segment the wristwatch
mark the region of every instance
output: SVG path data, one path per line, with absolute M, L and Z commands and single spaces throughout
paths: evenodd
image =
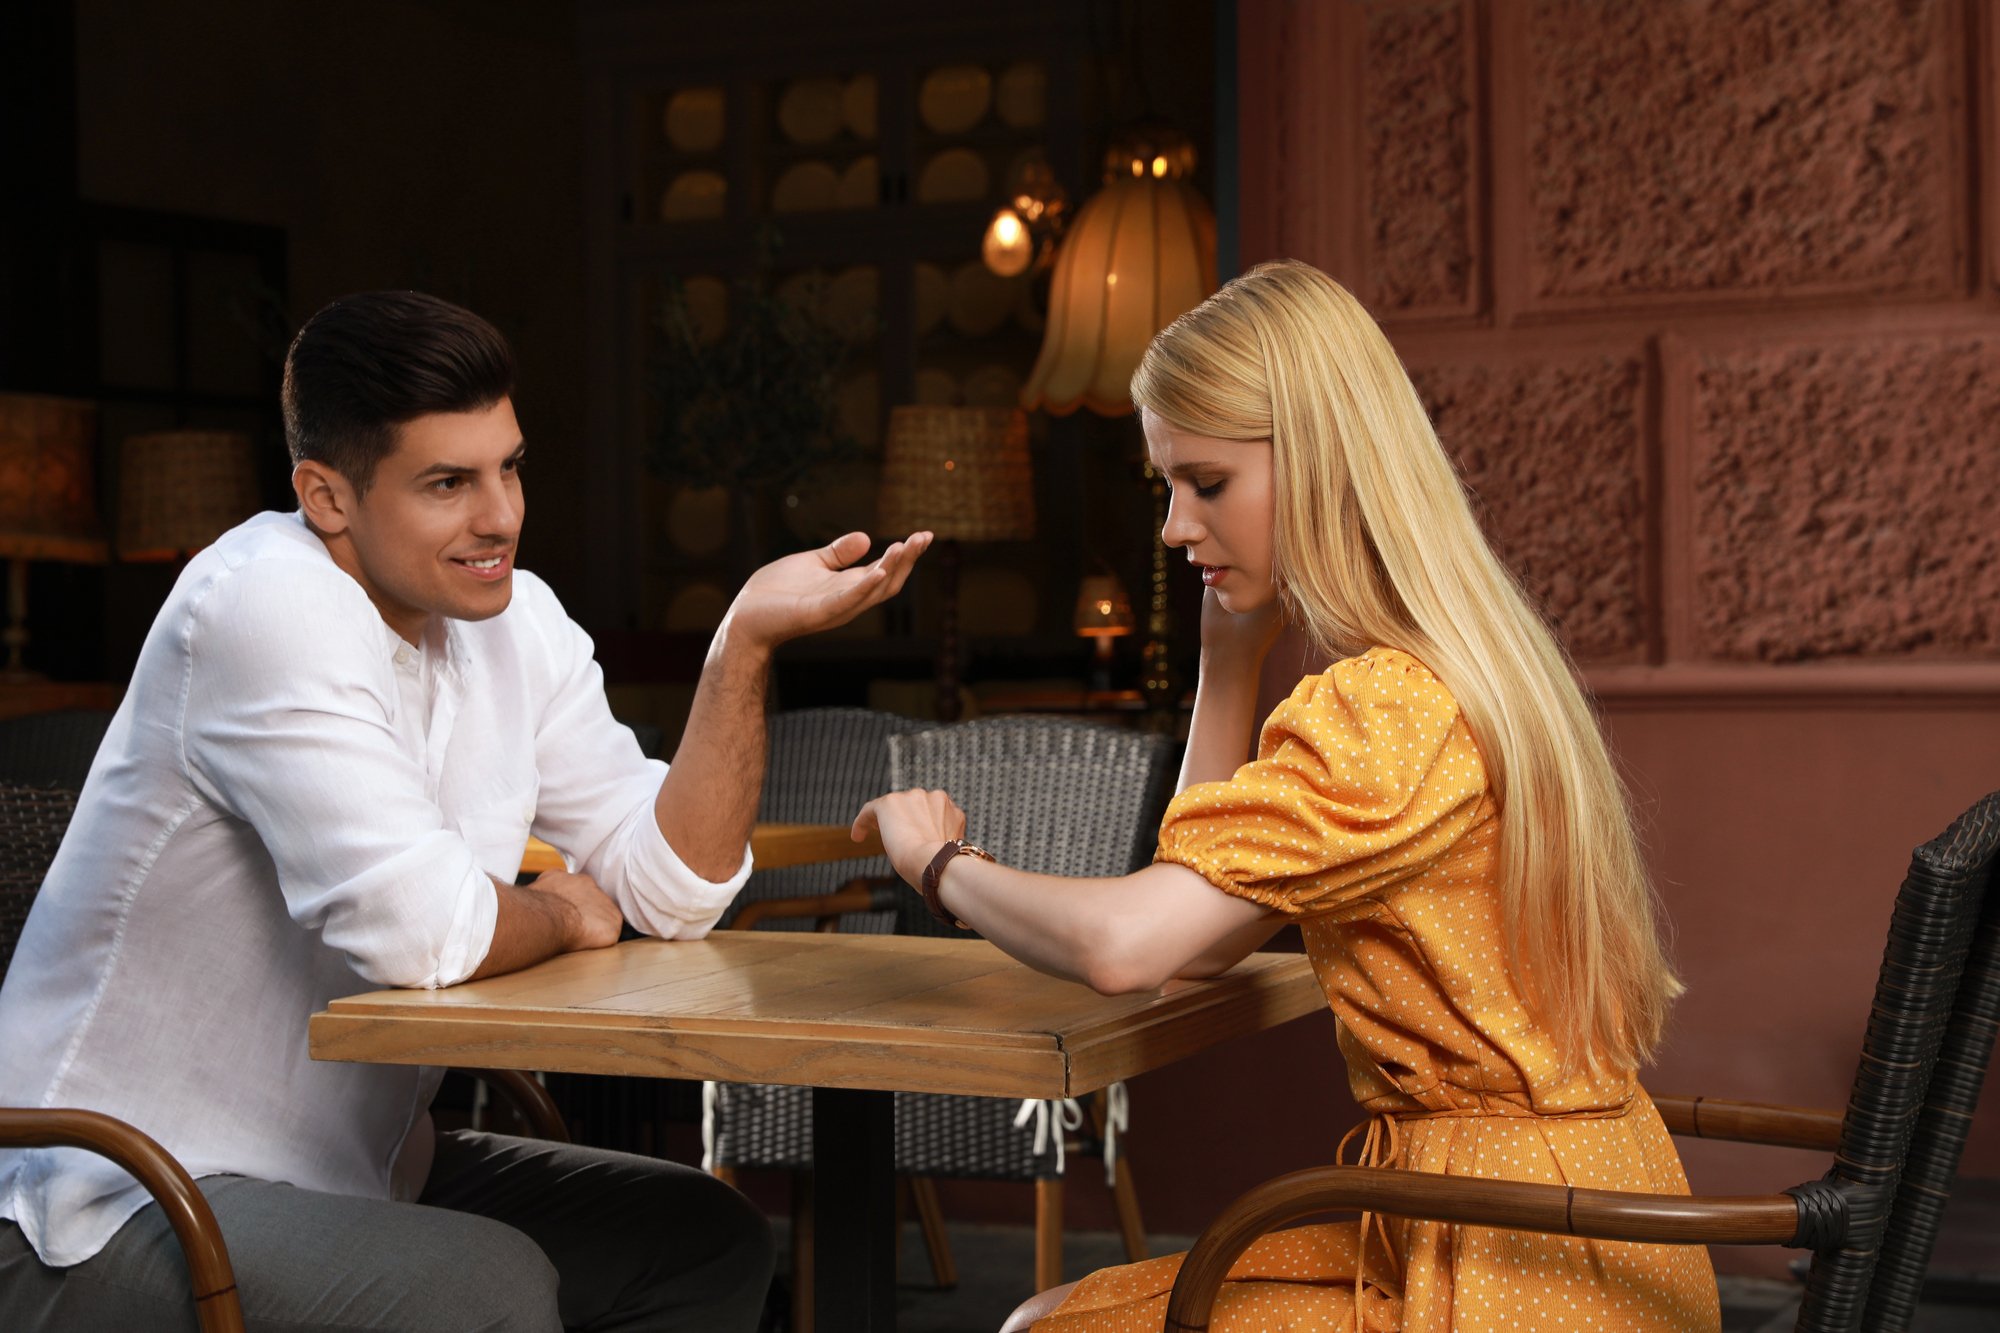
M 941 902 L 939 887 L 940 878 L 947 865 L 959 855 L 968 854 L 989 862 L 997 861 L 992 854 L 961 839 L 954 839 L 944 843 L 921 875 L 921 894 L 926 905 L 936 918 L 947 925 L 966 930 L 972 929 L 946 911 Z

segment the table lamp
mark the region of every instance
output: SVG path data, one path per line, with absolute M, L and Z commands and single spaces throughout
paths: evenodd
M 130 436 L 123 442 L 117 543 L 119 559 L 130 562 L 170 561 L 190 557 L 260 509 L 252 441 L 247 434 L 228 431 L 183 430 Z
M 1074 614 L 1074 631 L 1079 636 L 1095 639 L 1095 646 L 1091 683 L 1092 690 L 1101 692 L 1110 690 L 1114 638 L 1131 634 L 1136 623 L 1128 595 L 1115 575 L 1088 575 L 1082 580 Z
M 879 512 L 882 531 L 896 538 L 927 529 L 935 535 L 941 603 L 937 717 L 943 721 L 955 721 L 960 714 L 957 591 L 960 541 L 1031 540 L 1036 530 L 1027 416 L 1016 408 L 904 406 L 892 410 L 885 445 Z
M 41 680 L 41 674 L 24 669 L 22 653 L 27 643 L 28 571 L 32 559 L 80 563 L 105 563 L 107 555 L 96 508 L 92 458 L 95 444 L 96 408 L 94 403 L 44 396 L 0 393 L 0 556 L 8 560 L 8 623 L 3 635 L 8 657 L 0 678 L 11 684 Z

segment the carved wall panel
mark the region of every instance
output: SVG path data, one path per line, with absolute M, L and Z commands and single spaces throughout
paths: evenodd
M 1709 295 L 1820 292 L 1943 294 L 1961 280 L 1958 72 L 1964 25 L 1952 0 L 1851 4 L 1828 0 L 1705 0 L 1699 3 L 1607 4 L 1600 0 L 1536 0 L 1526 11 L 1526 153 L 1531 301 L 1540 304 L 1621 302 Z
M 1605 356 L 1509 365 L 1449 365 L 1413 369 L 1413 377 L 1443 440 L 1475 494 L 1481 518 L 1496 547 L 1557 627 L 1573 655 L 1581 660 L 1630 661 L 1642 654 L 1648 639 L 1646 557 L 1648 520 L 1643 414 L 1644 367 L 1637 358 Z
M 1373 6 L 1366 15 L 1362 67 L 1367 200 L 1366 225 L 1368 303 L 1379 316 L 1464 313 L 1476 304 L 1476 36 L 1468 6 L 1456 0 L 1441 3 Z
M 1835 347 L 1775 347 L 1699 356 L 1691 371 L 1692 496 L 1691 617 L 1696 649 L 1703 656 L 1743 662 L 1784 662 L 1843 657 L 2000 658 L 2000 525 L 1994 503 L 2000 476 L 2000 337 L 1901 338 Z

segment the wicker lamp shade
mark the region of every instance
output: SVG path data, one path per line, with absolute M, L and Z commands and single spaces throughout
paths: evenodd
M 123 443 L 117 552 L 124 561 L 167 561 L 194 554 L 258 511 L 259 500 L 251 438 L 239 432 L 187 430 L 130 436 Z
M 0 394 L 0 558 L 103 564 L 108 555 L 97 512 L 93 474 L 96 421 L 95 403 L 32 395 Z
M 1082 206 L 1062 243 L 1052 278 L 1044 342 L 1021 398 L 1022 406 L 1065 416 L 1081 406 L 1106 417 L 1131 413 L 1130 380 L 1149 342 L 1158 331 L 1216 290 L 1214 217 L 1201 197 L 1181 179 L 1147 177 L 1114 179 Z
M 892 410 L 885 450 L 879 508 L 882 531 L 894 538 L 927 529 L 941 539 L 979 541 L 1027 540 L 1035 535 L 1035 516 L 1027 418 L 1019 409 L 929 406 L 903 406 Z

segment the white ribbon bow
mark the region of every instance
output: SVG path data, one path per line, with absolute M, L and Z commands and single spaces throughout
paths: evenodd
M 1015 1128 L 1024 1128 L 1031 1117 L 1036 1122 L 1032 1153 L 1038 1157 L 1046 1151 L 1049 1138 L 1053 1136 L 1057 1176 L 1063 1175 L 1065 1168 L 1065 1136 L 1068 1131 L 1078 1129 L 1083 1121 L 1083 1109 L 1075 1099 L 1049 1100 L 1023 1099 L 1013 1123 Z

